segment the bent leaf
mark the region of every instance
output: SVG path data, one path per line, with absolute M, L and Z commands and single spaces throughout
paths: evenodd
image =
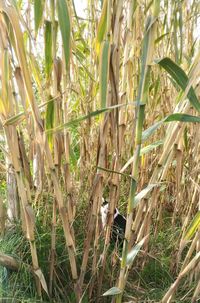
M 169 35 L 169 32 L 168 32 L 166 33 L 165 33 L 160 36 L 155 40 L 155 44 L 159 43 L 165 36 Z
M 122 290 L 117 287 L 113 287 L 111 288 L 102 295 L 105 296 L 112 296 L 117 295 L 122 293 Z
M 161 145 L 163 145 L 164 140 L 163 142 L 163 140 L 158 140 L 160 141 L 157 141 L 149 145 L 142 148 L 140 152 L 140 155 L 143 155 L 148 153 L 154 149 Z
M 172 114 L 168 116 L 164 119 L 164 122 L 169 122 L 176 121 L 185 122 L 200 123 L 200 117 L 196 116 L 188 115 L 189 114 L 174 113 L 176 114 Z
M 138 206 L 137 205 L 141 200 L 142 199 L 156 186 L 158 186 L 158 184 L 149 184 L 148 186 L 141 191 L 135 196 L 134 203 L 134 207 Z
M 147 129 L 142 132 L 142 142 L 146 141 L 163 123 L 164 121 L 164 119 L 162 120 L 158 122 L 157 122 L 151 126 Z
M 144 237 L 138 244 L 134 246 L 128 254 L 127 256 L 126 265 L 130 266 L 133 262 L 138 253 L 143 245 L 148 236 L 148 235 Z
M 190 240 L 193 236 L 197 230 L 200 226 L 200 211 L 198 211 L 196 215 L 192 221 L 187 231 L 186 232 L 184 239 L 186 240 Z
M 5 120 L 4 125 L 9 125 L 18 124 L 24 120 L 25 116 L 25 112 L 21 112 L 16 115 L 9 118 L 10 119 Z M 53 98 L 52 98 L 45 102 L 39 105 L 38 108 L 41 109 L 43 108 L 51 102 L 57 100 L 57 97 L 60 95 L 58 95 Z M 27 113 L 30 114 L 30 110 L 28 110 Z
M 112 106 L 105 108 L 103 108 L 99 110 L 97 110 L 86 115 L 80 117 L 76 119 L 72 120 L 57 127 L 53 129 L 47 131 L 46 130 L 47 134 L 53 132 L 57 132 L 63 130 L 64 128 L 68 128 L 78 124 L 83 121 L 89 118 L 91 118 L 97 116 L 101 114 L 112 110 L 116 108 L 129 105 L 130 104 L 120 104 Z
M 189 82 L 189 78 L 188 77 L 181 67 L 171 60 L 171 59 L 167 57 L 160 60 L 156 60 L 155 62 L 165 69 L 175 81 L 182 89 L 184 91 L 186 88 Z M 196 94 L 193 87 L 191 87 L 187 95 L 188 98 L 191 103 L 196 110 L 200 112 L 200 103 Z
M 148 153 L 154 149 L 161 145 L 163 145 L 164 141 L 162 140 L 158 140 L 160 141 L 157 141 L 147 146 L 143 147 L 140 151 L 140 156 L 141 156 Z M 120 173 L 123 173 L 132 162 L 133 164 L 134 158 L 134 156 L 132 156 L 126 163 L 122 168 L 120 171 Z
M 142 142 L 150 138 L 149 137 L 165 122 L 171 122 L 175 121 L 184 122 L 200 123 L 200 117 L 196 116 L 194 116 L 186 114 L 179 113 L 175 113 L 168 116 L 160 121 L 155 123 L 155 124 L 151 126 L 142 133 Z
M 39 278 L 39 279 L 42 286 L 42 287 L 47 294 L 48 295 L 49 295 L 48 292 L 48 290 L 45 278 L 40 268 L 36 270 L 34 270 L 35 275 Z
M 107 172 L 112 173 L 118 174 L 124 177 L 126 177 L 134 179 L 131 175 L 125 174 L 120 171 L 111 170 L 109 169 L 98 166 L 97 165 L 97 169 L 99 169 Z

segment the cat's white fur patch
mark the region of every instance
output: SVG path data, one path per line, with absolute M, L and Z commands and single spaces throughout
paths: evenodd
M 104 228 L 107 222 L 108 208 L 108 204 L 107 204 L 103 206 L 101 206 L 101 212 L 102 222 L 103 228 Z
M 107 222 L 108 208 L 108 203 L 106 204 L 101 206 L 101 212 L 102 222 L 103 228 L 104 228 Z M 115 209 L 114 220 L 119 214 L 119 210 L 117 208 Z M 102 198 L 102 202 L 105 202 L 105 200 L 106 199 Z

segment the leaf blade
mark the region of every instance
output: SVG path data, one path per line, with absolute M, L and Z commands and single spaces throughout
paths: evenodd
M 151 126 L 147 129 L 143 131 L 142 136 L 142 142 L 146 141 L 163 123 L 179 121 L 180 122 L 196 123 L 200 123 L 200 117 L 196 116 L 194 116 L 186 114 L 179 113 L 176 113 L 169 115 L 160 121 L 157 122 Z
M 53 129 L 48 130 L 47 133 L 56 132 L 58 132 L 64 129 L 64 128 L 68 128 L 72 126 L 76 125 L 85 120 L 89 118 L 91 118 L 97 116 L 101 114 L 112 110 L 119 107 L 126 106 L 129 104 L 119 104 L 117 105 L 116 105 L 105 108 L 100 109 L 83 116 L 80 117 L 63 124 Z
M 159 140 L 159 141 L 154 142 L 151 144 L 144 147 L 140 150 L 140 155 L 142 155 L 146 154 L 156 148 L 160 146 L 161 144 L 162 146 L 164 142 L 163 140 Z
M 126 263 L 128 266 L 132 266 L 131 265 L 139 252 L 144 243 L 148 236 L 148 235 L 144 237 L 139 243 L 134 246 L 128 254 L 127 256 Z
M 185 122 L 196 123 L 200 123 L 200 117 L 196 116 L 189 115 L 187 114 L 176 113 L 172 114 L 168 116 L 164 119 L 164 122 L 169 122 L 176 121 Z
M 103 5 L 102 11 L 100 19 L 97 30 L 96 47 L 96 51 L 98 56 L 100 51 L 100 46 L 104 38 L 106 30 L 107 24 L 107 4 L 108 0 L 104 0 Z
M 103 296 L 112 296 L 117 295 L 122 293 L 122 289 L 121 291 L 118 287 L 113 287 L 111 288 L 102 295 Z
M 141 200 L 156 186 L 158 186 L 158 184 L 150 184 L 142 190 L 135 196 L 134 203 L 134 207 L 136 207 Z
M 42 19 L 43 15 L 44 6 L 45 2 L 44 0 L 34 0 L 34 22 L 35 30 L 35 34 L 37 37 L 38 30 L 41 24 Z
M 54 104 L 55 106 L 54 100 L 51 100 L 52 99 L 51 97 L 49 98 L 51 101 L 47 104 L 46 114 L 45 125 L 45 129 L 48 130 L 53 128 L 54 126 L 54 110 L 55 108 Z M 48 133 L 47 136 L 47 137 L 51 151 L 53 148 L 53 137 L 52 133 Z
M 100 96 L 101 108 L 105 108 L 106 107 L 107 99 L 108 81 L 109 79 L 109 72 L 110 54 L 110 45 L 109 41 L 104 41 L 102 45 L 101 51 L 100 68 Z
M 188 77 L 182 68 L 170 59 L 171 58 L 166 57 L 164 58 L 159 60 L 155 60 L 155 62 L 165 69 L 175 81 L 182 89 L 183 91 L 186 89 L 189 82 L 189 78 Z M 187 96 L 190 102 L 197 111 L 200 112 L 200 103 L 196 94 L 193 87 L 191 87 L 188 92 Z
M 51 21 L 45 20 L 45 66 L 46 78 L 49 79 L 51 72 L 53 64 L 52 44 L 52 25 Z
M 200 211 L 198 211 L 191 223 L 186 232 L 184 239 L 186 240 L 190 240 L 196 231 L 200 226 Z
M 62 39 L 64 51 L 65 63 L 67 72 L 68 72 L 68 68 L 70 56 L 70 33 L 71 29 L 70 18 L 67 4 L 65 0 L 58 0 L 57 3 L 58 20 L 61 32 Z

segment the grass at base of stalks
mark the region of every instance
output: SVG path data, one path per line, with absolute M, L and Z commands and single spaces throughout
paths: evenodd
M 142 264 L 143 259 L 143 255 L 141 254 L 136 262 L 136 266 L 132 268 L 128 281 L 126 293 L 127 302 L 130 302 L 131 296 L 133 301 L 131 302 L 144 303 L 159 303 L 169 288 L 176 278 L 181 266 L 180 263 L 176 273 L 175 267 L 177 242 L 179 238 L 180 229 L 179 226 L 172 227 L 171 222 L 171 218 L 166 210 L 165 213 L 162 226 L 155 237 L 151 236 L 149 249 L 150 253 L 147 254 L 145 264 L 143 268 L 139 265 Z M 191 303 L 191 300 L 194 289 L 193 285 L 189 285 L 187 278 L 183 279 L 174 298 L 171 302 L 174 303 Z
M 13 229 L 13 227 L 9 227 L 4 236 L 0 238 L 0 252 L 7 254 L 15 258 L 17 261 L 22 262 L 22 264 L 19 271 L 17 272 L 12 271 L 0 266 L 0 299 L 5 298 L 5 302 L 26 302 L 29 298 L 33 298 L 36 302 L 36 294 L 35 283 L 33 279 L 32 275 L 25 264 L 24 260 L 28 261 L 30 258 L 30 252 L 28 244 L 21 232 L 20 227 L 17 223 Z
M 173 257 L 176 247 L 176 242 L 179 236 L 179 227 L 171 227 L 171 219 L 166 211 L 163 218 L 163 223 L 157 235 L 153 237 L 154 231 L 152 227 L 149 253 L 146 257 L 146 261 L 143 268 L 141 265 L 144 259 L 144 253 L 140 253 L 130 272 L 124 298 L 124 302 L 129 302 L 135 298 L 135 302 L 159 302 L 175 279 L 176 274 L 170 271 L 172 267 Z M 4 269 L 0 267 L 0 298 L 7 297 L 7 302 L 37 302 L 36 290 L 33 276 L 27 268 L 26 264 L 30 264 L 31 260 L 29 245 L 22 233 L 19 224 L 17 228 L 10 227 L 0 241 L 1 252 L 13 256 L 24 264 L 17 273 L 13 272 L 6 276 L 6 289 L 2 279 L 5 275 Z M 62 229 L 59 224 L 59 217 L 56 232 L 56 264 L 55 273 L 60 277 L 55 279 L 54 299 L 50 302 L 62 302 L 71 303 L 75 302 L 73 290 L 73 282 L 70 277 L 68 263 L 68 258 Z M 48 284 L 49 272 L 49 263 L 51 236 L 51 217 L 44 222 L 44 208 L 37 212 L 36 219 L 36 243 L 40 265 Z M 82 258 L 83 244 L 86 225 L 85 216 L 87 209 L 86 196 L 82 196 L 84 201 L 79 201 L 77 215 L 74 226 L 76 237 L 77 256 L 78 266 L 80 269 Z M 102 293 L 113 286 L 119 269 L 119 261 L 111 249 L 109 250 L 102 289 Z M 174 302 L 190 302 L 190 290 L 192 286 L 185 285 L 184 282 L 180 286 Z M 87 287 L 91 277 L 91 273 L 92 255 L 89 261 L 89 268 L 86 274 L 84 287 Z M 110 298 L 102 297 L 99 302 L 103 303 L 110 302 Z M 92 302 L 87 299 L 87 293 L 82 303 Z M 45 295 L 43 302 L 49 302 Z M 113 262 L 116 262 L 116 267 L 112 266 Z M 182 299 L 188 291 L 188 296 Z

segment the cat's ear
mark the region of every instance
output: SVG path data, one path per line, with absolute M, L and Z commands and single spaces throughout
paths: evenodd
M 102 197 L 102 205 L 104 206 L 109 203 Z

